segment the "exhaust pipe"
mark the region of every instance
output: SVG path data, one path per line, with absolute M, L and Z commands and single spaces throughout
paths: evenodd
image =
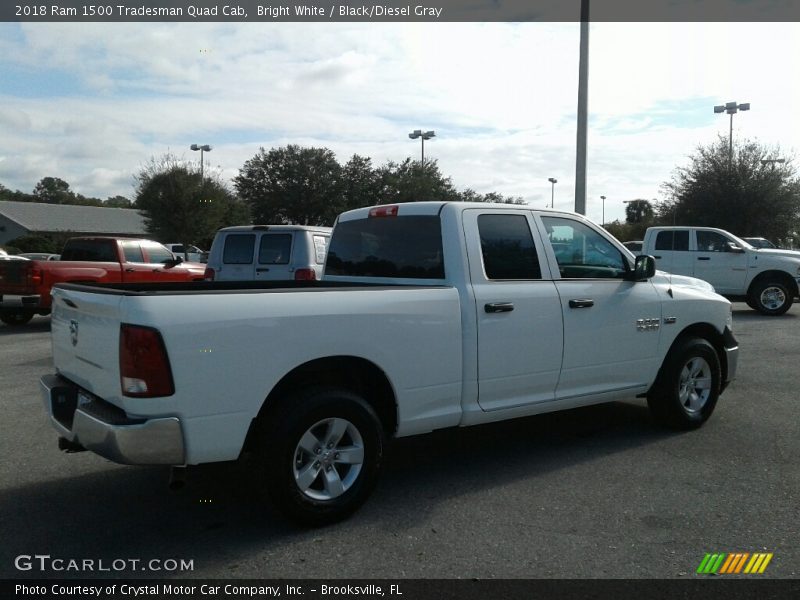
M 172 466 L 170 472 L 168 487 L 171 491 L 177 491 L 183 489 L 186 483 L 186 467 L 180 466 Z

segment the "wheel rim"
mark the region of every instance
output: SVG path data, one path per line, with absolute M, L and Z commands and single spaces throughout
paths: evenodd
M 364 463 L 364 444 L 358 429 L 348 420 L 341 418 L 329 418 L 317 422 L 304 433 L 296 447 L 293 459 L 293 473 L 297 486 L 304 495 L 315 500 L 332 500 L 347 492 L 357 479 Z
M 784 292 L 780 287 L 774 286 L 768 286 L 760 293 L 760 299 L 761 305 L 770 310 L 775 310 L 781 308 L 786 301 L 786 296 Z
M 700 357 L 694 357 L 685 364 L 681 372 L 679 384 L 679 399 L 685 410 L 689 413 L 696 413 L 702 410 L 711 394 L 712 382 L 711 368 L 706 360 Z

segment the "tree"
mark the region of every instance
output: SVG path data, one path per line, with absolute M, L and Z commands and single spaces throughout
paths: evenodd
M 230 222 L 231 218 L 240 218 L 243 213 L 236 198 L 221 182 L 218 173 L 205 174 L 201 181 L 201 173 L 190 165 L 182 163 L 173 154 L 165 154 L 159 159 L 152 158 L 135 177 L 136 205 L 145 217 L 146 228 L 153 236 L 164 242 L 177 242 L 184 245 L 201 244 L 211 239 L 219 227 L 243 222 Z
M 353 155 L 343 168 L 341 174 L 342 184 L 341 188 L 343 195 L 343 210 L 347 210 L 377 204 L 381 202 L 382 185 L 381 178 L 377 170 L 372 167 L 371 159 L 357 155 Z
M 262 147 L 254 157 L 246 162 L 234 180 L 235 186 L 240 196 L 248 205 L 255 221 L 261 223 L 315 225 L 332 225 L 336 217 L 345 206 L 341 175 L 342 169 L 331 150 L 324 148 L 305 148 L 295 145 L 288 146 L 267 151 Z
M 444 177 L 439 169 L 437 161 L 429 159 L 425 161 L 424 165 L 407 157 L 401 164 L 391 161 L 377 170 L 381 185 L 381 204 L 389 204 L 419 201 L 434 201 L 455 200 L 457 192 L 449 177 Z
M 17 249 L 21 252 L 59 253 L 63 244 L 59 245 L 54 239 L 48 236 L 32 235 L 17 237 L 9 242 L 9 246 Z
M 797 229 L 800 216 L 800 180 L 790 158 L 783 155 L 778 147 L 770 148 L 750 140 L 734 143 L 733 157 L 729 164 L 729 139 L 721 135 L 714 144 L 698 147 L 688 166 L 676 168 L 671 180 L 662 187 L 669 197 L 657 207 L 660 221 L 686 225 L 719 227 L 741 236 L 761 236 L 776 240 L 782 240 L 792 236 Z M 771 160 L 777 155 L 786 158 L 786 163 L 762 162 Z
M 649 201 L 641 199 L 637 199 L 626 202 L 626 222 L 630 224 L 645 223 L 650 223 L 654 220 L 655 214 L 653 206 Z
M 115 208 L 133 208 L 133 202 L 127 198 L 120 195 L 112 197 L 108 197 L 103 203 L 104 207 Z
M 57 204 L 71 204 L 75 203 L 76 196 L 70 189 L 69 183 L 59 178 L 47 176 L 41 179 L 36 185 L 33 190 L 33 194 L 38 202 Z

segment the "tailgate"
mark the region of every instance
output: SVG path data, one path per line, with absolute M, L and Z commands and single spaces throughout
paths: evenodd
M 53 359 L 58 373 L 96 395 L 115 404 L 120 404 L 119 352 L 120 308 L 122 296 L 69 290 L 53 287 L 53 308 L 51 324 Z
M 28 269 L 33 264 L 32 261 L 15 260 L 2 260 L 0 263 L 0 293 L 25 295 L 24 294 L 35 293 L 35 288 L 28 282 Z

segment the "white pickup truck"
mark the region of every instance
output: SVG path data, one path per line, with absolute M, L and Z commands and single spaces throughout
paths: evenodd
M 724 230 L 706 227 L 676 227 L 651 227 L 646 232 L 641 253 L 654 256 L 659 268 L 672 273 L 692 276 L 709 282 L 719 294 L 733 300 L 744 300 L 752 308 L 766 315 L 775 316 L 784 314 L 791 306 L 798 293 L 800 282 L 800 251 L 756 248 L 745 241 Z
M 87 449 L 119 463 L 181 466 L 238 459 L 246 450 L 256 479 L 282 511 L 302 522 L 320 524 L 343 518 L 363 503 L 376 481 L 386 438 L 419 434 L 442 428 L 472 425 L 645 395 L 657 421 L 680 428 L 697 428 L 711 415 L 720 393 L 735 375 L 738 355 L 729 302 L 700 280 L 656 273 L 653 257 L 635 257 L 601 228 L 576 214 L 501 205 L 421 202 L 359 209 L 340 215 L 332 236 L 323 281 L 172 283 L 168 284 L 60 285 L 53 292 L 52 342 L 56 373 L 41 380 L 43 402 L 65 449 Z

